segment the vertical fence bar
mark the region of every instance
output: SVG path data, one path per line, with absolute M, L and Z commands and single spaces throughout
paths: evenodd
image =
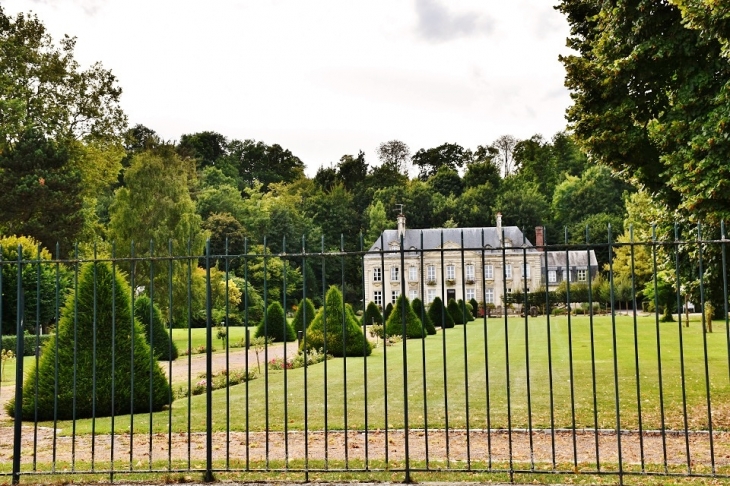
M 174 399 L 172 388 L 173 372 L 173 322 L 174 318 L 173 301 L 173 267 L 175 260 L 173 253 L 173 243 L 172 239 L 168 239 L 168 250 L 169 258 L 168 271 L 168 308 L 167 331 L 169 333 L 168 344 L 168 374 L 170 386 L 168 393 L 168 398 L 171 405 Z M 173 431 L 172 426 L 173 421 L 172 410 L 172 406 L 168 406 L 168 428 L 167 433 L 168 439 L 167 450 L 168 448 L 167 467 L 169 473 L 172 469 L 172 435 Z
M 73 392 L 72 405 L 73 409 L 72 414 L 72 450 L 71 471 L 75 473 L 76 457 L 76 417 L 78 365 L 78 317 L 79 295 L 78 291 L 79 275 L 79 265 L 78 244 L 74 244 L 74 262 L 75 266 L 74 283 L 74 314 L 73 333 L 74 337 L 73 354 L 73 369 L 72 388 Z
M 656 237 L 656 226 L 652 224 L 652 256 L 654 293 L 655 315 L 655 326 L 657 346 L 657 357 L 659 397 L 660 401 L 660 411 L 662 446 L 663 463 L 664 471 L 668 472 L 667 455 L 666 430 L 665 423 L 665 411 L 662 362 L 659 308 L 658 292 L 657 255 L 658 249 Z
M 403 308 L 401 310 L 402 338 L 403 368 L 403 384 L 404 400 L 403 404 L 404 410 L 404 432 L 405 474 L 404 483 L 412 483 L 410 465 L 410 437 L 408 387 L 407 343 L 407 335 L 406 324 L 407 312 L 406 305 L 409 305 L 406 298 L 405 271 L 404 234 L 400 234 L 399 242 L 400 254 L 400 264 L 401 292 Z
M 637 403 L 638 425 L 638 429 L 640 452 L 641 471 L 645 473 L 645 461 L 644 440 L 641 399 L 642 398 L 641 389 L 641 376 L 640 369 L 638 328 L 636 290 L 635 267 L 635 252 L 633 226 L 632 224 L 629 229 L 630 237 L 630 257 L 631 283 L 633 318 L 634 349 Z
M 245 290 L 244 295 L 244 320 L 246 328 L 245 332 L 246 360 L 245 401 L 246 416 L 245 417 L 246 457 L 245 461 L 246 467 L 246 471 L 250 471 L 250 385 L 250 347 L 249 314 L 249 305 L 250 301 L 249 296 L 248 268 L 249 264 L 248 247 L 248 237 L 244 238 L 244 286 Z
M 570 383 L 571 421 L 571 434 L 573 451 L 573 464 L 574 470 L 578 471 L 578 458 L 576 428 L 576 421 L 574 365 L 573 350 L 572 322 L 571 295 L 571 279 L 570 264 L 568 231 L 567 226 L 564 230 L 564 239 L 566 247 L 565 253 L 566 263 L 566 294 L 567 316 L 568 350 L 568 360 Z
M 264 365 L 265 398 L 264 402 L 265 408 L 265 466 L 268 471 L 270 467 L 270 426 L 269 403 L 269 342 L 270 340 L 268 330 L 268 270 L 267 266 L 268 260 L 268 253 L 267 236 L 263 236 L 263 258 L 264 290 L 263 294 L 264 307 L 263 324 L 265 340 L 264 343 L 264 349 L 265 367 Z
M 154 352 L 153 323 L 155 290 L 154 281 L 155 277 L 154 258 L 154 253 L 155 249 L 153 240 L 150 240 L 149 254 L 150 256 L 149 294 L 150 308 L 148 338 L 148 342 L 150 349 L 151 356 L 154 356 Z M 153 381 L 153 375 L 154 367 L 158 366 L 155 359 L 150 359 L 148 396 L 149 418 L 148 451 L 148 469 L 152 471 L 153 455 Z M 133 307 L 132 312 L 133 319 L 135 314 Z
M 113 483 L 114 479 L 115 441 L 115 427 L 116 405 L 116 311 L 117 273 L 116 250 L 115 243 L 112 241 L 111 248 L 112 282 L 112 300 L 111 345 L 111 416 L 110 420 L 111 424 L 110 429 L 110 464 L 109 481 Z M 58 327 L 58 320 L 56 320 L 56 327 Z
M 505 381 L 506 393 L 507 415 L 507 425 L 509 460 L 509 476 L 510 482 L 514 482 L 514 467 L 513 446 L 511 405 L 511 383 L 509 353 L 509 327 L 507 307 L 508 297 L 506 248 L 504 227 L 498 227 L 500 241 L 502 261 L 502 272 L 504 311 L 504 336 L 505 358 Z
M 324 235 L 322 235 L 320 241 L 321 262 L 322 266 L 321 270 L 323 310 L 323 334 L 324 344 L 323 349 L 325 356 L 328 352 L 327 345 L 327 316 L 326 287 L 326 267 L 325 248 Z M 329 469 L 329 438 L 328 415 L 328 360 L 324 360 L 324 381 L 323 385 L 324 397 L 324 445 L 325 469 Z
M 193 317 L 192 312 L 192 242 L 188 238 L 187 245 L 187 277 L 186 281 L 187 287 L 187 372 L 187 459 L 187 469 L 190 470 L 192 465 L 191 463 L 192 451 L 191 447 L 192 431 L 192 415 L 191 411 L 192 403 L 192 327 L 192 321 Z
M 382 305 L 384 321 L 382 326 L 383 336 L 383 371 L 384 415 L 384 436 L 385 452 L 384 456 L 386 469 L 390 468 L 389 459 L 389 429 L 388 425 L 389 421 L 388 393 L 387 350 L 388 337 L 385 312 L 386 308 L 386 292 L 385 251 L 384 231 L 380 237 L 381 283 L 382 281 Z
M 97 352 L 98 312 L 98 289 L 97 282 L 98 278 L 97 269 L 97 252 L 96 243 L 94 243 L 93 256 L 93 294 L 92 325 L 92 416 L 91 458 L 91 470 L 94 471 L 95 467 L 96 423 L 96 416 L 97 374 L 96 370 L 97 366 Z
M 462 229 L 460 235 L 461 278 L 462 302 L 461 308 L 463 327 L 464 363 L 464 378 L 465 400 L 466 437 L 467 463 L 467 470 L 471 470 L 471 452 L 469 396 L 469 372 L 468 359 L 467 336 L 467 325 L 469 320 L 466 314 L 468 310 L 466 306 L 465 277 L 465 265 L 464 234 Z
M 23 361 L 24 353 L 23 324 L 24 314 L 24 292 L 22 284 L 22 246 L 18 245 L 17 267 L 16 310 L 16 376 L 15 399 L 14 424 L 13 460 L 12 465 L 12 484 L 16 485 L 20 482 L 22 431 L 22 419 L 23 415 L 22 408 L 23 381 L 24 373 Z
M 59 363 L 59 342 L 58 344 L 60 321 L 60 316 L 59 312 L 60 306 L 60 246 L 58 242 L 56 245 L 55 298 L 54 321 L 55 325 L 54 333 L 55 331 L 54 350 L 55 354 L 54 359 L 54 403 L 52 451 L 52 472 L 56 472 L 57 444 L 58 405 L 59 389 L 59 375 L 58 371 Z M 0 272 L 0 288 L 2 288 L 2 272 Z M 0 323 L 2 314 L 0 305 Z
M 34 418 L 33 459 L 33 471 L 37 471 L 38 423 L 38 408 L 39 372 L 40 344 L 41 320 L 40 315 L 41 291 L 41 253 L 42 247 L 39 243 L 36 248 L 36 296 L 35 294 L 36 304 L 35 333 L 35 372 L 34 395 Z M 93 451 L 92 453 L 92 470 L 93 468 Z M 93 447 L 93 432 L 92 434 L 92 449 Z
M 701 232 L 701 223 L 697 224 L 697 239 L 699 264 L 700 294 L 702 318 L 703 351 L 707 414 L 710 455 L 712 474 L 716 474 L 716 466 L 714 453 L 713 421 L 712 417 L 709 360 L 707 340 L 708 326 L 711 330 L 711 321 L 708 325 L 705 313 L 705 305 L 706 301 L 705 296 L 704 273 L 703 242 Z M 712 320 L 712 314 L 708 317 Z
M 488 326 L 489 310 L 486 295 L 486 288 L 487 282 L 485 248 L 486 247 L 484 230 L 482 227 L 481 234 L 481 243 L 480 248 L 481 260 L 480 262 L 482 274 L 481 285 L 482 289 L 483 317 L 484 353 L 485 367 L 485 388 L 486 410 L 487 452 L 487 457 L 488 469 L 492 470 L 492 442 L 490 381 L 489 362 L 489 339 Z
M 345 300 L 346 287 L 345 278 L 344 234 L 340 234 L 340 249 L 341 255 L 340 259 L 341 273 L 342 303 L 341 325 L 343 354 L 343 401 L 344 423 L 344 442 L 345 464 L 345 469 L 349 469 L 348 429 L 348 418 L 347 414 L 348 410 L 347 389 L 347 333 L 346 328 L 347 312 Z
M 543 238 L 542 242 L 544 246 L 537 249 L 543 252 L 544 260 L 545 301 L 546 328 L 548 365 L 549 396 L 550 410 L 550 431 L 551 453 L 551 463 L 553 472 L 556 468 L 555 415 L 554 411 L 555 407 L 553 367 L 552 360 L 552 346 L 551 323 L 550 319 L 551 313 L 551 307 L 549 285 L 549 259 L 547 243 L 547 236 L 544 226 L 542 232 Z M 589 269 L 590 267 L 590 251 L 589 253 Z
M 302 348 L 305 352 L 304 367 L 304 401 L 303 405 L 304 411 L 304 449 L 305 453 L 304 466 L 305 472 L 304 481 L 309 483 L 309 443 L 308 390 L 308 386 L 307 331 L 303 324 L 303 334 Z M 303 234 L 301 239 L 302 251 L 302 272 L 304 276 L 302 290 L 302 302 L 304 306 L 303 315 L 303 323 L 308 322 L 306 316 L 307 282 L 306 239 Z M 366 437 L 366 445 L 367 443 L 367 435 Z
M 286 340 L 284 343 L 283 366 L 284 382 L 283 380 L 284 423 L 284 437 L 285 459 L 285 469 L 289 470 L 289 442 L 288 438 L 289 434 L 288 425 L 288 396 L 287 347 L 288 347 Z M 284 236 L 282 241 L 283 285 L 282 296 L 284 315 L 284 324 L 285 334 L 288 322 L 287 315 L 287 268 L 288 260 L 284 259 L 283 255 L 286 255 L 286 236 Z
M 226 390 L 226 441 L 225 464 L 225 469 L 230 471 L 230 432 L 231 428 L 230 413 L 230 376 L 231 372 L 230 367 L 230 331 L 229 327 L 230 311 L 230 291 L 229 284 L 230 280 L 229 273 L 230 269 L 229 240 L 226 235 L 225 242 L 225 299 L 225 360 L 226 364 L 225 368 Z
M 615 300 L 615 294 L 613 264 L 613 253 L 611 227 L 609 223 L 608 228 L 609 273 L 610 281 L 611 322 L 612 326 L 613 369 L 614 375 L 615 407 L 616 415 L 616 429 L 619 477 L 620 484 L 623 484 L 623 463 L 621 433 L 620 396 L 619 383 L 618 353 L 617 344 L 618 343 L 616 325 L 616 315 L 614 306 Z M 660 362 L 662 356 L 658 353 Z
M 522 233 L 523 237 L 522 246 L 523 297 L 524 328 L 525 342 L 525 365 L 526 387 L 527 410 L 528 430 L 530 457 L 530 467 L 531 471 L 535 470 L 533 429 L 532 414 L 531 387 L 530 358 L 529 335 L 529 316 L 530 310 L 529 305 L 528 295 L 530 291 L 529 284 L 529 268 L 527 260 L 527 250 L 525 233 L 523 228 Z
M 429 446 L 428 411 L 428 401 L 427 394 L 428 390 L 426 368 L 426 354 L 425 341 L 427 334 L 424 324 L 422 327 L 421 351 L 422 357 L 423 411 L 424 427 L 424 438 L 425 458 L 426 470 L 430 469 Z M 419 283 L 421 302 L 421 320 L 423 325 L 426 318 L 426 309 L 425 307 L 426 297 L 424 293 L 424 252 L 423 231 L 420 231 L 419 256 Z
M 210 239 L 206 241 L 205 255 L 206 279 L 206 468 L 204 474 L 204 482 L 210 482 L 214 481 L 213 470 L 213 460 L 212 453 L 213 451 L 212 438 L 213 431 L 212 420 L 213 411 L 212 406 L 212 379 L 213 375 L 212 370 L 212 300 L 211 276 L 210 265 Z
M 601 469 L 599 442 L 598 407 L 597 390 L 596 369 L 594 316 L 593 295 L 593 279 L 591 267 L 591 257 L 590 230 L 586 225 L 585 232 L 587 258 L 588 264 L 587 270 L 588 290 L 589 316 L 590 345 L 592 390 L 593 402 L 593 414 L 594 436 L 596 464 L 596 469 L 599 473 Z
M 363 311 L 362 330 L 365 337 L 363 341 L 363 375 L 364 387 L 363 391 L 364 403 L 364 446 L 365 460 L 364 469 L 369 471 L 369 424 L 368 401 L 368 356 L 367 323 L 365 319 L 365 312 L 368 300 L 368 296 L 366 292 L 365 256 L 364 251 L 364 238 L 361 231 L 359 238 L 361 255 L 362 281 Z
M 439 250 L 441 271 L 440 276 L 442 307 L 441 325 L 442 327 L 442 350 L 443 372 L 444 408 L 444 423 L 445 445 L 447 468 L 451 467 L 450 455 L 449 420 L 448 395 L 448 382 L 446 333 L 447 325 L 446 312 L 447 314 L 447 304 L 445 291 L 445 287 L 444 248 L 444 239 L 443 230 L 440 231 L 440 245 Z
M 692 466 L 689 436 L 689 428 L 687 412 L 687 404 L 686 381 L 684 354 L 682 323 L 681 312 L 678 312 L 678 337 L 679 349 L 680 371 L 682 394 L 682 401 L 684 436 L 687 473 L 688 475 L 692 473 Z M 679 230 L 677 222 L 674 223 L 674 241 L 675 273 L 676 281 L 680 282 Z M 678 310 L 681 309 L 681 290 L 679 284 L 676 289 Z M 686 325 L 689 326 L 689 320 L 687 319 Z
M 135 335 L 136 331 L 136 327 L 134 324 L 134 313 L 136 286 L 136 264 L 134 239 L 130 243 L 130 282 L 131 286 L 130 291 L 130 327 L 131 331 L 130 342 L 130 370 L 134 370 Z M 129 461 L 128 470 L 133 471 L 134 443 L 134 432 L 135 402 L 134 398 L 135 392 L 135 372 L 130 372 L 130 418 L 129 439 L 130 443 L 129 452 Z M 76 279 L 74 288 L 77 288 L 78 279 Z

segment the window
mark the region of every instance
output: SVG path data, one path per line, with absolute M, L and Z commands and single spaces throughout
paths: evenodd
M 417 298 L 418 298 L 418 290 L 413 290 L 413 289 L 409 291 L 409 300 L 412 301 Z
M 465 292 L 466 292 L 465 296 L 466 298 L 465 300 L 469 301 L 473 299 L 475 299 L 475 289 L 473 288 L 467 288 Z
M 434 265 L 428 265 L 427 268 L 427 281 L 434 282 L 436 281 L 436 269 Z
M 409 281 L 417 281 L 418 278 L 417 273 L 417 267 L 412 265 L 412 266 L 409 267 Z
M 557 281 L 557 274 L 556 270 L 549 270 L 548 273 L 548 282 L 551 283 L 556 283 Z
M 486 264 L 484 268 L 484 277 L 485 279 L 490 280 L 494 278 L 494 268 L 492 264 Z
M 512 277 L 512 268 L 511 264 L 506 264 L 505 267 L 505 278 L 507 279 L 511 279 Z
M 381 268 L 379 267 L 377 267 L 373 269 L 373 281 L 378 282 L 382 281 L 382 275 Z
M 474 265 L 472 264 L 467 264 L 465 267 L 465 278 L 467 282 L 471 281 L 472 283 L 474 280 Z
M 427 292 L 427 303 L 429 304 L 433 302 L 437 296 L 436 289 L 428 289 Z
M 527 279 L 530 279 L 530 268 L 529 264 L 525 263 L 523 266 L 523 277 Z
M 391 281 L 399 281 L 399 267 L 395 266 L 393 267 L 391 267 Z
M 494 294 L 494 289 L 490 288 L 486 288 L 488 289 L 485 289 L 485 302 L 488 304 L 493 304 L 495 303 Z
M 391 302 L 395 305 L 398 298 L 400 295 L 400 291 L 398 290 L 393 290 L 391 293 Z
M 446 268 L 446 279 L 449 280 L 455 280 L 455 269 L 454 265 L 447 265 Z
M 382 296 L 382 292 L 381 290 L 377 290 L 373 292 L 373 300 L 375 304 L 381 307 L 382 307 L 383 301 Z
M 577 280 L 581 282 L 585 282 L 587 279 L 587 270 L 583 269 L 581 270 L 577 270 Z

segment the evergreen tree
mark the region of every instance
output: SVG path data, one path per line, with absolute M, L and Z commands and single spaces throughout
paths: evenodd
M 165 327 L 161 312 L 157 305 L 152 303 L 147 295 L 138 298 L 135 302 L 135 317 L 143 326 L 144 332 L 152 349 L 153 356 L 157 359 L 165 361 L 170 361 L 175 360 L 178 356 L 178 349 Z M 150 334 L 152 335 L 152 339 L 150 343 L 149 341 Z
M 293 319 L 293 325 L 296 331 L 304 331 L 314 319 L 316 312 L 313 303 L 309 298 L 305 298 L 298 306 Z
M 371 301 L 366 308 L 365 312 L 363 316 L 362 322 L 367 325 L 378 324 L 383 324 L 383 317 L 378 307 L 375 303 Z
M 436 330 L 433 321 L 423 307 L 422 301 L 417 298 L 412 301 L 411 306 L 416 315 L 422 320 L 423 326 L 426 331 L 428 335 L 432 335 L 436 334 Z
M 455 324 L 453 318 L 443 305 L 442 300 L 438 297 L 436 297 L 428 309 L 428 314 L 435 326 L 436 324 L 443 328 L 453 328 Z
M 24 381 L 22 403 L 22 420 L 34 420 L 45 421 L 54 419 L 65 420 L 158 411 L 171 402 L 171 388 L 162 370 L 155 361 L 145 337 L 143 327 L 132 315 L 130 301 L 131 289 L 119 271 L 114 271 L 108 262 L 85 263 L 81 268 L 77 292 L 69 294 L 62 309 L 57 330 L 43 348 L 37 370 L 30 369 Z M 16 411 L 12 400 L 5 407 L 10 416 Z
M 399 335 L 405 338 L 425 338 L 426 334 L 421 321 L 416 314 L 405 296 L 401 295 L 398 299 L 394 308 L 386 322 L 386 335 L 391 336 Z M 403 328 L 403 316 L 405 313 L 405 336 Z
M 387 303 L 389 304 L 385 307 L 383 315 L 385 321 L 387 321 L 389 317 L 393 310 L 393 304 L 391 303 Z
M 463 313 L 463 307 L 459 305 L 458 301 L 451 299 L 448 303 L 447 308 L 447 312 L 449 313 L 455 324 L 465 324 L 465 317 L 466 317 Z
M 342 294 L 336 286 L 332 286 L 326 294 L 325 302 L 306 331 L 305 341 L 306 349 L 317 349 L 334 356 L 360 356 L 369 355 L 372 351 L 372 346 L 368 341 L 351 313 L 344 312 Z
M 479 308 L 477 300 L 473 298 L 469 300 L 469 304 L 471 305 L 471 309 L 472 315 L 475 319 L 478 317 L 478 308 Z
M 287 320 L 283 308 L 279 302 L 275 301 L 268 306 L 266 314 L 256 330 L 255 337 L 267 337 L 277 342 L 290 342 L 296 340 L 296 333 L 293 327 Z

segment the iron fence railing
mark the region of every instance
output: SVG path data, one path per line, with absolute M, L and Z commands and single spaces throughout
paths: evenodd
M 450 478 L 511 480 L 559 475 L 631 477 L 727 477 L 730 470 L 730 344 L 725 233 L 715 240 L 698 228 L 694 238 L 660 240 L 530 246 L 523 241 L 500 247 L 441 239 L 436 246 L 414 245 L 376 241 L 377 250 L 344 251 L 344 240 L 333 251 L 321 240 L 315 252 L 302 241 L 280 253 L 234 248 L 221 255 L 173 254 L 171 242 L 166 253 L 120 256 L 113 247 L 68 259 L 42 257 L 41 252 L 18 247 L 17 258 L 0 261 L 2 368 L 0 372 L 0 474 L 17 483 L 24 477 L 88 475 L 107 479 L 202 474 L 205 481 L 224 476 L 297 480 L 367 478 L 409 481 L 451 473 Z M 381 324 L 361 318 L 370 302 L 391 313 Z M 417 315 L 397 303 L 400 296 L 421 301 Z M 591 265 L 597 249 L 608 258 Z

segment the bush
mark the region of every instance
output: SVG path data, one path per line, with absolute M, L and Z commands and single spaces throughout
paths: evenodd
M 473 297 L 469 302 L 470 306 L 471 304 L 472 317 L 476 318 L 479 317 L 478 313 L 479 307 L 478 302 Z
M 296 333 L 293 327 L 287 320 L 283 309 L 279 302 L 273 301 L 269 306 L 263 319 L 256 329 L 255 337 L 267 337 L 277 342 L 290 342 L 296 340 Z
M 428 314 L 435 326 L 437 325 L 443 328 L 453 328 L 455 325 L 454 321 L 449 312 L 444 308 L 442 300 L 437 296 L 432 303 L 428 310 Z
M 38 336 L 26 333 L 23 337 L 24 343 L 24 356 L 34 356 L 36 353 L 36 340 L 38 340 L 39 347 L 42 349 L 45 344 L 52 336 L 48 334 Z M 17 345 L 17 337 L 13 335 L 14 336 L 3 336 L 0 342 L 0 350 L 8 350 L 15 353 Z
M 392 303 L 388 303 L 384 310 L 383 315 L 384 321 L 387 321 L 389 317 L 393 310 L 393 305 Z
M 349 311 L 343 314 L 343 304 L 342 295 L 336 286 L 331 286 L 326 295 L 325 302 L 306 331 L 305 342 L 305 350 L 320 350 L 325 353 L 338 357 L 347 356 L 359 356 L 370 355 L 372 351 L 372 346 L 366 339 L 356 320 Z
M 57 400 L 57 419 L 64 420 L 158 411 L 171 402 L 171 388 L 162 370 L 154 360 L 140 323 L 134 319 L 130 301 L 131 289 L 119 271 L 113 272 L 111 264 L 107 262 L 86 263 L 81 267 L 77 291 L 78 296 L 69 294 L 61 311 L 57 334 L 53 334 L 42 350 L 37 374 L 33 365 L 26 376 L 23 387 L 22 406 L 22 420 L 34 420 L 36 409 L 38 421 L 54 420 L 54 395 Z M 12 417 L 15 411 L 13 399 L 6 406 L 6 410 Z M 58 382 L 54 379 L 58 361 Z M 96 362 L 91 354 L 95 344 Z M 77 375 L 74 387 L 74 369 Z M 115 392 L 112 396 L 112 382 Z
M 432 335 L 436 334 L 436 330 L 433 322 L 429 316 L 423 308 L 423 305 L 420 299 L 417 298 L 412 301 L 411 306 L 416 315 L 422 320 L 423 326 L 426 331 L 427 335 Z
M 379 324 L 383 325 L 383 317 L 378 307 L 375 303 L 371 301 L 366 308 L 362 321 L 366 325 Z
M 293 318 L 293 324 L 295 331 L 303 331 L 310 325 L 314 318 L 316 313 L 313 303 L 309 298 L 305 298 L 299 305 Z
M 170 335 L 167 331 L 163 322 L 162 315 L 157 305 L 152 303 L 148 296 L 141 296 L 135 302 L 135 317 L 142 325 L 144 329 L 144 335 L 150 340 L 150 326 L 152 330 L 152 337 L 151 342 L 148 341 L 152 348 L 152 352 L 156 359 L 167 361 L 175 360 L 178 356 L 178 350 Z
M 401 336 L 404 338 L 425 338 L 426 334 L 421 321 L 413 310 L 405 295 L 401 295 L 397 300 L 394 310 L 390 315 L 386 323 L 386 334 L 389 336 Z M 405 332 L 403 328 L 403 316 L 405 313 Z
M 474 309 L 470 303 L 462 300 L 459 300 L 459 305 L 464 308 L 464 315 L 466 318 L 467 322 L 471 322 L 475 320 L 474 311 Z
M 463 312 L 464 308 L 457 303 L 457 301 L 453 299 L 450 299 L 447 306 L 447 311 L 451 316 L 455 324 L 465 324 L 465 315 Z
M 17 263 L 6 263 L 18 260 L 18 249 L 20 245 L 23 260 L 40 261 L 40 265 L 34 264 L 24 264 L 21 273 L 22 286 L 24 293 L 24 330 L 35 333 L 37 308 L 40 312 L 38 325 L 46 326 L 55 318 L 56 274 L 56 266 L 47 263 L 52 258 L 50 252 L 44 248 L 39 249 L 39 244 L 35 239 L 24 236 L 7 236 L 0 239 L 0 256 L 5 263 L 0 268 L 2 275 L 2 321 L 0 334 L 4 336 L 15 335 L 17 326 Z M 63 295 L 71 282 L 68 271 L 63 266 L 59 266 L 59 294 Z M 40 284 L 40 292 L 37 291 Z

